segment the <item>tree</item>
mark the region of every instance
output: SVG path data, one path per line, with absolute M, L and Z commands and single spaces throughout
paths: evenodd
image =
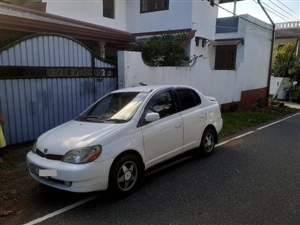
M 165 35 L 152 37 L 139 49 L 142 53 L 142 56 L 145 63 L 150 66 L 178 66 L 190 62 L 190 59 L 183 47 L 182 48 L 181 43 L 187 39 L 187 35 L 181 34 L 182 35 L 163 34 Z
M 294 77 L 297 70 L 298 65 L 297 64 L 297 60 L 295 52 L 295 45 L 293 44 L 288 43 L 281 48 L 276 50 L 273 55 L 273 68 L 272 68 L 274 76 L 289 77 Z

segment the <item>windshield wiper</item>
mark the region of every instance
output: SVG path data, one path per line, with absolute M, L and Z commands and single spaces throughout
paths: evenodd
M 111 121 L 115 122 L 122 123 L 128 122 L 128 120 L 120 119 L 110 118 L 112 119 L 108 119 L 104 121 Z
M 91 121 L 103 122 L 103 120 L 99 120 L 99 117 L 95 116 L 80 116 L 76 119 L 80 120 Z

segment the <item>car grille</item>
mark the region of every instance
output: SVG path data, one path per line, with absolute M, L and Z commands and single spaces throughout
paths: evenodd
M 63 155 L 48 154 L 44 154 L 43 152 L 38 149 L 36 149 L 36 154 L 40 156 L 41 157 L 51 160 L 55 160 L 60 161 L 62 159 Z

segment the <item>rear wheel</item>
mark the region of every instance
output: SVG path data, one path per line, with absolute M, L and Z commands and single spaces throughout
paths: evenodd
M 139 159 L 136 156 L 132 155 L 124 155 L 119 158 L 113 165 L 110 174 L 109 183 L 110 181 L 110 187 L 114 192 L 118 194 L 123 195 L 129 194 L 135 190 L 139 183 L 142 174 L 141 163 Z
M 215 146 L 216 140 L 216 135 L 214 131 L 210 128 L 207 128 L 204 132 L 202 138 L 200 146 L 200 150 L 201 154 L 205 156 L 209 156 L 209 155 L 213 154 Z

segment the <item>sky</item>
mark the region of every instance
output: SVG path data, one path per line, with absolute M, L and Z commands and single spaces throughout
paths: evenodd
M 260 0 L 274 23 L 278 23 L 294 21 L 300 21 L 300 0 Z M 249 14 L 265 22 L 270 23 L 269 20 L 257 2 L 257 0 L 246 0 L 237 2 L 236 13 L 238 15 L 245 14 Z M 223 7 L 232 12 L 234 11 L 234 7 L 233 3 L 220 4 L 220 6 Z M 232 14 L 227 12 L 220 8 L 218 13 L 219 17 L 225 17 L 232 16 Z

